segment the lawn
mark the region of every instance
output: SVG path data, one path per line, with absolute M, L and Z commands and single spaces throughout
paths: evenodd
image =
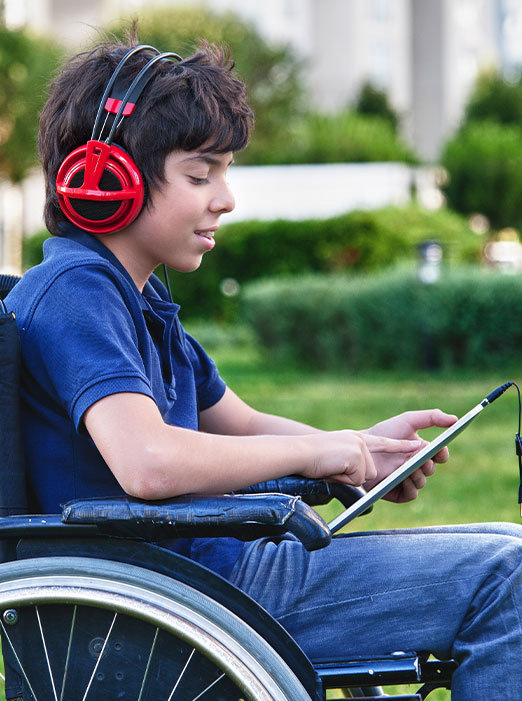
M 324 429 L 364 428 L 384 418 L 409 409 L 438 407 L 450 413 L 463 414 L 497 386 L 508 380 L 517 380 L 516 373 L 479 374 L 464 373 L 457 375 L 444 374 L 348 373 L 316 373 L 306 370 L 277 364 L 252 345 L 227 348 L 221 347 L 211 351 L 225 380 L 242 398 L 260 410 L 282 414 Z M 518 470 L 513 438 L 517 429 L 518 407 L 515 389 L 511 389 L 485 412 L 451 445 L 451 462 L 440 467 L 417 501 L 399 506 L 379 501 L 372 513 L 352 523 L 347 529 L 374 529 L 420 525 L 502 520 L 519 522 L 518 491 Z M 322 515 L 328 520 L 341 512 L 339 504 L 321 508 Z M 447 701 L 450 692 L 440 691 L 428 697 L 434 701 Z M 424 433 L 427 438 L 436 434 L 438 430 L 431 430 Z

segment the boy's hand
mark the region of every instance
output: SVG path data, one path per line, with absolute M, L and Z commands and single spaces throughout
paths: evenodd
M 437 409 L 432 410 L 406 412 L 379 423 L 364 432 L 364 436 L 379 435 L 412 440 L 419 437 L 417 431 L 421 429 L 437 426 L 443 428 L 451 426 L 457 420 L 456 416 L 447 414 Z M 407 502 L 416 498 L 419 490 L 425 486 L 428 477 L 435 473 L 435 463 L 445 463 L 449 458 L 449 452 L 447 446 L 438 453 L 399 485 L 386 495 L 385 499 L 396 502 Z M 366 482 L 365 487 L 370 489 L 405 462 L 412 454 L 390 454 L 380 453 L 374 456 L 377 477 Z M 426 445 L 427 441 L 422 440 L 419 447 Z
M 400 465 L 404 460 L 403 456 L 412 454 L 421 447 L 422 443 L 419 439 L 396 439 L 380 435 L 365 434 L 355 431 L 346 430 L 315 434 L 303 437 L 311 451 L 311 466 L 301 471 L 304 476 L 314 479 L 331 479 L 355 486 L 359 486 L 371 480 L 378 480 L 379 476 L 375 464 L 376 456 L 400 456 L 394 461 Z

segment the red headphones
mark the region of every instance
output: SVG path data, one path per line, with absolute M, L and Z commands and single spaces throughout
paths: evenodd
M 117 66 L 108 83 L 100 102 L 90 142 L 76 149 L 65 158 L 58 171 L 56 185 L 59 204 L 67 219 L 79 227 L 89 232 L 106 234 L 118 231 L 129 225 L 140 213 L 144 200 L 144 183 L 142 175 L 131 157 L 120 147 L 113 143 L 113 139 L 124 118 L 132 114 L 136 101 L 152 76 L 152 69 L 157 62 L 170 58 L 182 60 L 179 55 L 171 52 L 161 53 L 152 46 L 140 45 L 127 52 Z M 146 49 L 155 51 L 156 55 L 146 63 L 129 85 L 118 79 L 119 73 L 126 62 L 133 54 Z M 109 127 L 108 137 L 102 141 L 103 131 Z M 106 114 L 102 124 L 101 119 L 105 110 Z

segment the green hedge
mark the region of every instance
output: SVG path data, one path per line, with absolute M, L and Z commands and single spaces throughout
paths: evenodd
M 397 261 L 416 258 L 418 244 L 428 239 L 436 239 L 443 245 L 445 259 L 454 262 L 473 262 L 479 259 L 482 246 L 482 240 L 471 232 L 465 219 L 447 210 L 431 212 L 413 206 L 406 208 L 389 208 L 373 211 L 356 211 L 329 219 L 297 221 L 250 221 L 233 223 L 223 226 L 217 235 L 215 249 L 204 257 L 200 270 L 190 274 L 171 272 L 170 279 L 174 298 L 181 305 L 183 318 L 201 317 L 221 319 L 230 319 L 237 314 L 238 297 L 226 297 L 221 291 L 223 280 L 231 278 L 240 284 L 263 277 L 314 272 L 377 270 Z M 24 242 L 24 260 L 27 268 L 41 261 L 41 245 L 45 234 L 40 233 Z
M 401 268 L 375 275 L 310 275 L 277 280 L 258 281 L 245 287 L 242 303 L 243 317 L 253 328 L 259 341 L 277 357 L 294 359 L 314 368 L 384 369 L 461 368 L 500 368 L 522 362 L 522 277 L 489 272 L 470 266 L 447 271 L 437 283 L 426 285 L 419 283 L 414 268 Z

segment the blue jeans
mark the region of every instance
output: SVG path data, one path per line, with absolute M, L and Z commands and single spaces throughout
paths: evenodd
M 428 651 L 441 658 L 453 658 L 460 664 L 453 678 L 452 699 L 462 701 L 482 699 L 522 700 L 522 527 L 510 523 L 496 524 L 491 523 L 349 534 L 335 537 L 329 547 L 309 554 L 292 536 L 276 542 L 264 539 L 247 544 L 230 577 L 231 581 L 259 602 L 284 626 L 313 661 L 348 659 L 355 656 L 373 656 L 400 650 Z

